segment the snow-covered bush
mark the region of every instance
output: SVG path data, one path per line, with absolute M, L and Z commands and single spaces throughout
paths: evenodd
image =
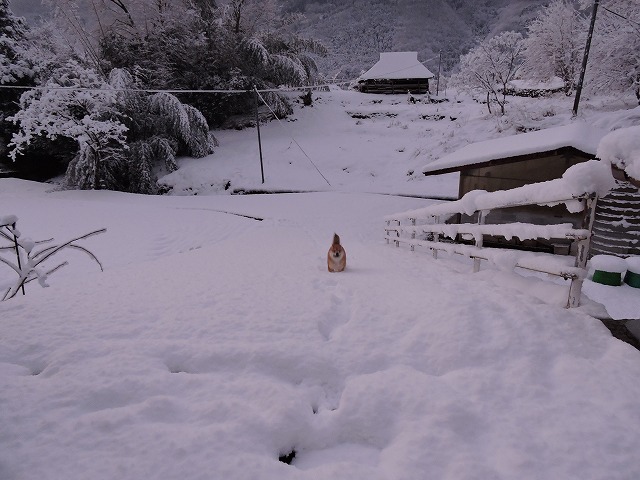
M 129 72 L 119 69 L 113 70 L 107 83 L 100 74 L 74 60 L 69 60 L 61 67 L 56 69 L 41 89 L 34 89 L 23 94 L 21 98 L 21 110 L 11 118 L 21 129 L 13 138 L 11 155 L 14 159 L 38 138 L 44 137 L 53 140 L 62 136 L 77 142 L 77 153 L 66 169 L 66 182 L 69 187 L 85 189 L 111 189 L 142 193 L 157 193 L 155 169 L 159 167 L 170 172 L 176 169 L 175 157 L 179 154 L 200 157 L 212 153 L 215 141 L 202 114 L 192 106 L 183 104 L 173 95 L 166 93 L 149 94 L 140 90 Z
M 74 238 L 65 242 L 40 248 L 38 246 L 44 244 L 49 244 L 53 239 L 36 242 L 22 235 L 16 226 L 18 218 L 14 215 L 0 215 L 0 240 L 4 240 L 4 244 L 0 244 L 0 262 L 14 271 L 18 277 L 12 286 L 0 292 L 0 302 L 13 298 L 20 291 L 24 292 L 24 285 L 36 279 L 42 287 L 48 287 L 48 276 L 69 263 L 65 261 L 53 267 L 45 266 L 45 262 L 64 249 L 75 250 L 83 252 L 96 262 L 103 271 L 102 265 L 94 254 L 89 250 L 75 242 L 105 232 L 106 229 L 97 230 Z
M 162 10 L 150 8 L 143 24 L 141 19 L 134 30 L 119 28 L 126 18 L 105 27 L 99 41 L 101 62 L 109 68 L 124 68 L 135 72 L 143 87 L 156 89 L 219 90 L 247 90 L 284 85 L 298 86 L 313 83 L 318 75 L 315 58 L 326 54 L 326 48 L 318 42 L 295 34 L 296 15 L 281 15 L 280 7 L 273 1 L 238 0 L 219 7 L 196 5 L 190 8 L 177 1 Z M 204 95 L 185 94 L 180 96 L 181 101 L 192 105 L 202 112 L 209 124 L 220 124 L 231 115 L 245 113 L 253 109 L 253 95 L 208 94 Z M 282 115 L 289 113 L 291 108 L 285 97 L 280 97 L 274 104 Z M 137 33 L 144 30 L 144 35 Z
M 486 93 L 486 98 L 488 109 L 491 114 L 491 103 L 498 104 L 503 115 L 505 111 L 507 86 L 517 75 L 522 65 L 523 36 L 519 33 L 513 32 L 505 32 L 479 44 L 460 59 L 460 71 L 451 77 L 451 84 L 456 87 Z
M 9 7 L 8 0 L 0 0 L 0 86 L 28 86 L 32 84 L 34 75 L 33 65 L 28 56 L 24 54 L 23 42 L 26 36 L 27 28 L 23 20 L 14 16 Z M 0 90 L 0 155 L 4 158 L 7 145 L 14 131 L 9 123 L 5 122 L 6 118 L 16 113 L 17 105 L 21 92 L 17 89 L 4 89 Z
M 143 193 L 157 193 L 156 170 L 171 172 L 177 168 L 175 159 L 177 155 L 200 157 L 213 153 L 213 149 L 217 142 L 209 130 L 208 123 L 199 110 L 182 102 L 172 94 L 162 92 L 153 94 L 149 94 L 139 89 L 139 82 L 126 69 L 114 69 L 110 75 L 110 84 L 117 89 L 116 107 L 127 129 L 127 148 L 118 150 L 121 177 L 119 189 L 127 191 Z
M 74 60 L 68 60 L 65 64 L 56 69 L 40 89 L 29 90 L 22 95 L 20 101 L 20 110 L 10 119 L 20 127 L 19 132 L 14 135 L 10 144 L 12 148 L 10 155 L 13 160 L 24 151 L 25 147 L 41 136 L 54 140 L 58 137 L 66 137 L 77 141 L 78 150 L 69 167 L 68 179 L 74 185 L 81 188 L 100 188 L 106 186 L 117 161 L 116 151 L 125 146 L 125 137 L 126 127 L 118 119 L 118 113 L 115 108 L 116 92 L 102 79 L 98 73 Z

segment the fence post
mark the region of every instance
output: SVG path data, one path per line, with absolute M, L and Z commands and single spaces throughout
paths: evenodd
M 575 266 L 581 268 L 585 268 L 587 263 L 591 240 L 597 202 L 598 199 L 597 194 L 593 194 L 585 199 L 585 214 L 583 218 L 583 228 L 587 229 L 589 233 L 588 238 L 579 241 L 576 254 Z
M 433 241 L 437 243 L 439 242 L 440 234 L 438 233 L 434 233 L 433 236 Z M 433 248 L 432 251 L 433 258 L 436 259 L 438 258 L 438 252 L 437 248 Z M 440 216 L 436 216 L 434 217 L 435 221 L 435 224 L 440 224 Z
M 576 257 L 574 265 L 579 268 L 586 268 L 590 247 L 593 225 L 595 218 L 595 211 L 598 199 L 597 194 L 593 194 L 585 198 L 585 212 L 581 226 L 589 231 L 587 238 L 579 240 L 577 244 Z M 582 284 L 583 286 L 583 278 L 575 277 L 571 280 L 566 308 L 571 308 L 578 307 L 580 303 Z
M 488 212 L 481 209 L 478 213 L 478 219 L 477 224 L 484 224 L 486 216 Z M 473 272 L 475 273 L 480 271 L 480 264 L 481 260 L 474 256 Z M 476 241 L 475 246 L 481 248 L 483 245 L 483 235 L 481 234 L 476 236 Z
M 415 240 L 416 236 L 415 227 L 412 231 L 411 238 L 413 240 Z M 416 220 L 415 218 L 411 218 L 410 220 L 411 222 L 411 224 L 414 228 L 416 225 Z M 415 251 L 415 245 L 412 243 L 410 247 L 412 252 Z
M 583 279 L 578 277 L 572 277 L 570 285 L 566 308 L 571 308 L 578 307 L 580 302 L 581 292 L 582 287 L 583 283 Z
M 401 224 L 400 220 L 395 220 L 397 228 L 397 230 L 396 231 L 398 239 L 400 236 L 400 224 Z M 395 242 L 397 248 L 401 247 L 400 246 L 400 242 L 401 241 L 397 240 Z

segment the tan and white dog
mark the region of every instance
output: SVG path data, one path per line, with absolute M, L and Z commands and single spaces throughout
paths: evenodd
M 340 239 L 338 235 L 334 233 L 333 243 L 330 248 L 327 256 L 328 268 L 328 272 L 341 272 L 345 270 L 346 266 L 346 253 L 344 249 L 340 243 Z

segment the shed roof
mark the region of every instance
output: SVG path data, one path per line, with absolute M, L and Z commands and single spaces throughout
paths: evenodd
M 417 52 L 384 52 L 380 54 L 380 60 L 369 70 L 359 77 L 358 81 L 371 80 L 396 79 L 412 79 L 419 78 L 424 79 L 433 78 L 434 74 L 427 69 L 423 64 L 418 61 Z
M 422 171 L 426 175 L 432 175 L 452 172 L 491 163 L 508 163 L 538 156 L 561 149 L 572 149 L 583 153 L 587 156 L 594 157 L 600 140 L 607 132 L 601 129 L 582 123 L 574 123 L 569 125 L 541 130 L 484 141 L 470 144 L 425 166 Z

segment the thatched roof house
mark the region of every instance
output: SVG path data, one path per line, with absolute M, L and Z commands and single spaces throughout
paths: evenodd
M 435 76 L 423 64 L 418 61 L 417 52 L 385 52 L 380 54 L 380 60 L 370 69 L 357 79 L 357 88 L 364 93 L 376 93 L 395 94 L 411 92 L 413 94 L 426 94 L 429 90 L 429 80 Z

